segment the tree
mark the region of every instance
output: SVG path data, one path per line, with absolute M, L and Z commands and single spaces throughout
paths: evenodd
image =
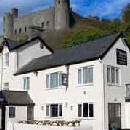
M 123 8 L 122 13 L 123 13 L 122 20 L 127 23 L 130 22 L 130 4 L 129 2 L 125 8 Z

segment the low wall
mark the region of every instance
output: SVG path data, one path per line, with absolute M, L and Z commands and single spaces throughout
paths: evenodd
M 49 126 L 37 125 L 29 124 L 15 123 L 8 122 L 7 126 L 7 130 L 94 130 L 90 127 L 82 125 L 84 126 L 81 126 L 74 127 L 62 126 Z

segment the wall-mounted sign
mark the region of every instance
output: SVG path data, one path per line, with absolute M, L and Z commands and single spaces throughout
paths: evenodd
M 123 50 L 119 49 L 118 48 L 116 52 L 117 58 L 117 64 L 120 65 L 127 65 L 127 52 Z
M 62 74 L 62 85 L 67 86 L 68 86 L 68 75 L 66 74 Z

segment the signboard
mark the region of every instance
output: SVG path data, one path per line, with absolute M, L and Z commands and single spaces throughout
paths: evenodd
M 66 74 L 62 74 L 62 85 L 67 86 L 68 86 L 68 75 Z
M 127 52 L 123 50 L 119 49 L 118 48 L 116 52 L 117 56 L 117 64 L 120 65 L 127 65 Z

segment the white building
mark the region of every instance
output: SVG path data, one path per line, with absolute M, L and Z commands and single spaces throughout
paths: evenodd
M 3 62 L 4 64 L 4 59 L 8 59 L 4 52 L 6 52 L 6 48 L 9 53 L 9 65 L 6 69 L 8 72 L 6 76 L 5 70 L 1 69 L 2 78 L 1 79 L 2 89 L 9 86 L 9 92 L 20 93 L 26 93 L 25 97 L 29 97 L 24 101 L 29 101 L 29 106 L 27 102 L 17 106 L 17 104 L 9 104 L 5 107 L 13 107 L 13 112 L 16 115 L 10 119 L 7 115 L 8 109 L 6 109 L 6 120 L 12 120 L 12 122 L 17 121 L 30 119 L 39 120 L 66 120 L 64 121 L 80 120 L 86 123 L 86 129 L 88 125 L 94 130 L 108 130 L 113 128 L 122 129 L 130 128 L 130 108 L 130 63 L 130 52 L 129 47 L 127 43 L 124 39 L 122 33 L 120 34 L 115 34 L 98 39 L 69 48 L 58 50 L 54 52 L 47 46 L 44 43 L 42 47 L 41 46 L 42 41 L 36 38 L 25 44 L 21 46 L 14 47 L 13 51 L 10 51 L 9 46 L 5 45 L 2 52 Z M 2 86 L 8 80 L 8 85 Z M 36 41 L 33 45 L 31 44 L 33 40 Z M 18 101 L 21 97 L 21 101 L 23 98 L 21 95 L 20 98 L 15 101 Z M 9 40 L 6 40 L 6 43 L 9 43 Z M 35 52 L 33 46 L 35 46 L 36 51 Z M 39 52 L 43 51 L 43 55 Z M 28 53 L 33 54 L 28 56 Z M 17 64 L 21 67 L 16 67 Z M 31 108 L 27 111 L 27 108 Z M 24 112 L 24 116 L 26 117 L 22 117 Z M 35 53 L 38 55 L 33 55 Z M 19 115 L 16 113 L 21 113 Z M 26 65 L 23 63 L 27 63 Z M 15 72 L 15 76 L 13 75 Z M 25 91 L 29 93 L 23 92 Z

